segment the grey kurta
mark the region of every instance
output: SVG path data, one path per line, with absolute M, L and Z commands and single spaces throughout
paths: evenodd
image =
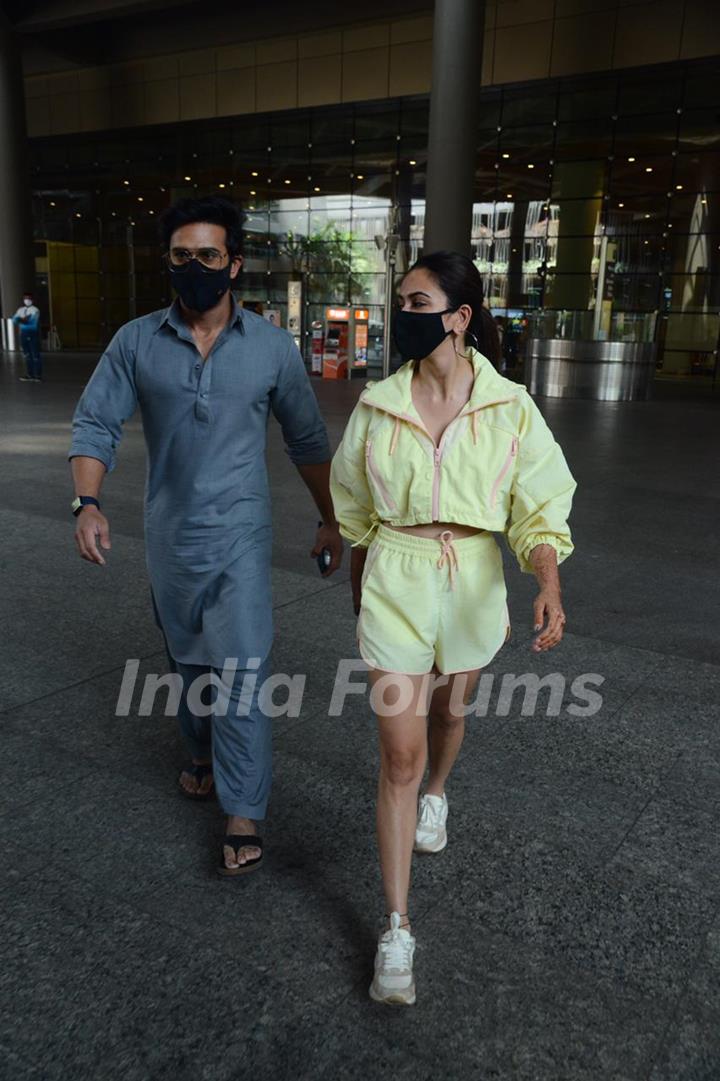
M 270 582 L 271 515 L 265 455 L 267 423 L 270 409 L 281 424 L 288 455 L 295 464 L 320 463 L 331 458 L 327 435 L 301 356 L 289 334 L 234 303 L 232 315 L 204 363 L 176 301 L 169 307 L 129 322 L 116 333 L 101 358 L 75 410 L 70 454 L 98 458 L 112 471 L 123 424 L 140 405 L 148 454 L 145 505 L 146 552 L 156 617 L 165 634 L 171 655 L 179 662 L 221 667 L 227 657 L 237 658 L 241 668 L 249 657 L 266 658 L 272 642 Z

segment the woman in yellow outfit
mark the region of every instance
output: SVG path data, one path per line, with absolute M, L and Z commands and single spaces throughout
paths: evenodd
M 447 844 L 445 785 L 465 734 L 463 706 L 475 689 L 480 669 L 491 661 L 510 633 L 502 559 L 493 532 L 504 533 L 523 571 L 534 573 L 540 589 L 534 603 L 535 651 L 549 650 L 561 640 L 565 621 L 557 567 L 574 550 L 567 524 L 575 483 L 561 450 L 526 389 L 499 375 L 483 354 L 482 282 L 473 262 L 458 253 L 440 252 L 421 258 L 400 282 L 394 336 L 405 363 L 390 377 L 364 388 L 331 465 L 331 491 L 341 533 L 352 542 L 351 574 L 361 656 L 368 663 L 371 686 L 384 679 L 381 706 L 376 705 L 381 753 L 377 814 L 379 848 L 389 922 L 379 941 L 370 996 L 377 1001 L 412 1005 L 416 998 L 412 966 L 415 941 L 410 930 L 407 905 L 412 851 L 440 852 Z M 429 775 L 425 792 L 417 802 L 429 750 Z

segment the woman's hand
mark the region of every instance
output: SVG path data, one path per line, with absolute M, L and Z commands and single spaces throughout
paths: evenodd
M 534 631 L 539 633 L 532 645 L 532 650 L 536 652 L 545 651 L 557 645 L 562 638 L 566 619 L 563 609 L 559 589 L 546 588 L 541 589 L 534 602 L 533 608 L 534 618 Z

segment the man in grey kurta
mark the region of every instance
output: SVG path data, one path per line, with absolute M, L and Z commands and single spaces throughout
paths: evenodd
M 258 685 L 267 669 L 273 634 L 270 590 L 271 512 L 265 456 L 266 428 L 270 411 L 280 423 L 289 456 L 298 467 L 330 462 L 327 434 L 301 357 L 290 335 L 249 310 L 241 309 L 229 292 L 229 317 L 204 362 L 178 297 L 170 307 L 129 322 L 118 331 L 106 349 L 86 387 L 75 412 L 70 457 L 94 458 L 112 471 L 124 422 L 140 407 L 148 455 L 145 501 L 146 556 L 156 619 L 163 632 L 173 666 L 187 681 L 209 668 L 219 673 L 228 658 L 237 659 L 237 674 L 226 719 L 212 718 L 212 749 L 210 721 L 193 717 L 184 698 L 180 726 L 195 759 L 212 753 L 215 788 L 225 813 L 247 819 L 264 818 L 270 784 L 270 726 L 254 700 L 248 718 L 232 716 L 244 673 L 260 664 Z M 328 493 L 312 491 L 319 507 L 332 508 Z M 325 516 L 325 529 L 336 530 L 331 508 Z

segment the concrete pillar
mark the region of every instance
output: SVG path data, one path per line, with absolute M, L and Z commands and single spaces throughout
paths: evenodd
M 431 95 L 430 108 L 424 246 L 425 253 L 441 249 L 451 249 L 470 256 L 476 145 L 477 112 L 481 83 L 485 2 L 481 0 L 435 0 Z
M 32 216 L 28 159 L 25 103 L 20 44 L 17 36 L 0 6 L 0 309 L 4 318 L 11 316 L 21 304 L 24 290 L 35 288 Z

